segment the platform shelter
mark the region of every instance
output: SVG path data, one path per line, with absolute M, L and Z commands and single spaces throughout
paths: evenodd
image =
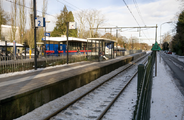
M 88 59 L 92 61 L 99 61 L 99 62 L 103 60 L 106 60 L 114 58 L 114 44 L 116 41 L 104 38 L 87 38 L 87 50 L 91 51 L 92 52 L 87 52 Z

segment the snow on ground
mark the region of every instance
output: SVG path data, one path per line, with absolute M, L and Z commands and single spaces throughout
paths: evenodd
M 184 120 L 184 98 L 175 84 L 174 79 L 171 74 L 171 72 L 168 66 L 164 64 L 164 62 L 162 59 L 160 64 L 159 60 L 159 56 L 158 54 L 157 63 L 157 76 L 153 78 L 152 96 L 151 111 L 151 116 L 150 120 Z M 83 89 L 81 88 L 77 89 L 74 91 L 69 93 L 62 97 L 48 103 L 36 109 L 32 112 L 28 113 L 28 114 L 17 119 L 18 120 L 27 120 L 31 119 L 33 120 L 37 120 L 40 118 L 34 118 L 34 116 L 37 116 L 44 117 L 44 114 L 46 115 L 50 114 L 51 111 L 55 111 L 60 107 L 67 103 L 79 95 L 79 93 L 82 94 L 93 87 L 97 84 L 101 83 L 102 82 L 100 79 L 90 83 L 92 87 L 86 86 L 85 85 Z M 127 95 L 128 96 L 132 95 L 135 91 L 134 91 L 137 85 L 133 83 L 132 84 L 134 85 L 130 85 L 127 89 L 125 95 L 124 93 L 124 98 Z M 123 117 L 128 119 L 132 117 L 130 114 L 125 114 L 127 115 Z M 125 109 L 121 112 L 125 112 L 131 109 L 131 107 L 129 109 Z M 133 99 L 134 102 L 134 98 L 131 98 L 127 99 L 125 98 L 128 102 L 130 102 L 129 100 Z M 115 117 L 111 116 L 109 120 L 113 119 Z M 67 97 L 72 95 L 72 98 Z M 133 81 L 131 82 L 135 82 L 137 81 Z M 49 111 L 46 110 L 49 109 Z M 43 115 L 43 116 L 39 116 L 41 115 Z M 119 118 L 115 119 L 118 120 L 118 119 Z
M 134 110 L 137 98 L 137 88 L 134 86 L 137 86 L 137 78 L 135 77 L 130 83 L 125 90 L 120 96 L 111 108 L 102 119 L 103 120 L 132 120 Z
M 184 62 L 184 56 L 180 56 L 175 54 L 174 52 L 173 54 L 171 55 L 179 60 L 179 61 Z
M 184 62 L 184 56 L 180 56 L 179 58 L 178 56 L 178 60 L 181 60 L 179 61 Z
M 157 71 L 157 76 L 153 78 L 152 95 L 151 114 L 151 120 L 184 120 L 184 97 L 179 90 L 175 84 L 174 79 L 171 74 L 171 71 L 167 65 L 165 65 L 163 60 L 162 59 L 160 64 L 159 59 L 159 55 L 157 58 L 158 63 L 157 61 L 158 68 Z
M 17 120 L 41 120 L 50 114 L 51 114 L 55 111 L 56 111 L 65 105 L 69 103 L 85 93 L 93 88 L 99 84 L 105 81 L 107 79 L 103 79 L 103 77 L 109 78 L 114 75 L 119 71 L 121 71 L 122 68 L 126 66 L 126 65 L 124 66 L 119 68 L 114 71 L 113 71 L 110 73 L 105 75 L 90 83 L 71 92 L 63 96 L 48 103 L 43 105 L 43 106 L 40 107 L 25 115 L 21 117 L 16 119 Z
M 30 70 L 21 71 L 20 73 L 20 71 L 8 73 L 2 74 L 0 74 L 0 78 L 3 78 L 11 76 L 25 74 L 34 72 L 41 71 L 49 69 L 57 68 L 58 67 L 66 66 L 69 64 L 61 64 L 63 65 L 49 66 L 51 67 L 41 68 L 37 68 L 37 70 L 32 69 Z M 68 65 L 76 64 L 80 63 L 78 62 L 74 62 L 76 63 L 71 63 Z M 81 62 L 85 62 L 87 61 L 83 61 Z

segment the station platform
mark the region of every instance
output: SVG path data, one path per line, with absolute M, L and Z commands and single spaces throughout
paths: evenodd
M 142 53 L 138 53 L 130 55 L 118 57 L 106 61 L 98 62 L 91 62 L 87 61 L 69 64 L 67 65 L 60 65 L 60 66 L 36 70 L 32 72 L 23 74 L 19 74 L 12 76 L 0 78 L 0 120 L 11 120 L 15 118 L 19 117 L 31 111 L 40 106 L 66 94 L 69 92 L 74 90 L 100 77 L 101 76 L 106 74 L 142 56 L 147 53 L 143 52 Z

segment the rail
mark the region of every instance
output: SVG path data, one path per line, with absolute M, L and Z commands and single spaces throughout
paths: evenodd
M 133 116 L 133 120 L 149 120 L 150 116 L 151 101 L 152 85 L 153 71 L 153 67 L 155 60 L 156 53 L 152 51 L 151 56 L 148 57 L 148 62 L 145 67 L 143 64 L 138 65 L 138 75 L 137 92 L 137 102 L 135 108 L 134 114 Z
M 98 88 L 102 85 L 116 76 L 120 73 L 127 70 L 128 69 L 132 66 L 134 65 L 134 63 L 138 62 L 147 56 L 148 55 L 145 55 L 141 57 L 132 62 L 133 63 L 127 64 L 127 65 L 124 69 L 115 74 L 103 82 L 93 88 L 82 95 L 71 102 L 64 106 L 63 107 L 52 114 L 47 116 L 47 117 L 43 119 L 45 120 L 49 120 L 53 117 L 59 113 L 63 110 L 64 110 L 73 104 L 77 101 L 79 100 L 91 92 Z M 113 101 L 108 107 L 108 108 L 103 111 L 103 113 L 96 119 L 101 119 L 103 116 L 111 106 L 113 103 Z M 131 80 L 135 75 L 134 76 L 130 78 L 130 82 Z M 126 86 L 130 83 L 128 82 Z M 116 97 L 114 101 L 117 99 Z M 122 92 L 124 90 L 123 88 Z M 120 92 L 119 96 L 121 94 Z

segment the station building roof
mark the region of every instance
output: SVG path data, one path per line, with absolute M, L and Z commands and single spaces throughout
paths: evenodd
M 115 42 L 117 41 L 105 38 L 88 38 L 86 39 L 91 40 L 102 41 Z
M 104 38 L 89 38 L 85 39 L 72 37 L 68 37 L 68 41 L 74 41 L 83 42 L 87 42 L 87 40 L 91 40 L 100 41 L 115 42 L 116 42 L 116 41 Z M 67 41 L 67 37 L 46 37 L 46 41 L 50 41 L 61 42 Z
M 61 42 L 67 41 L 67 37 L 46 37 L 46 41 L 50 41 Z M 87 39 L 78 38 L 72 37 L 68 37 L 68 41 L 74 41 L 83 42 L 87 42 Z
M 0 47 L 5 47 L 5 41 L 0 41 Z M 9 42 L 7 42 L 7 47 L 13 47 L 13 43 Z M 23 45 L 22 44 L 16 43 L 16 46 L 19 47 L 23 47 Z

